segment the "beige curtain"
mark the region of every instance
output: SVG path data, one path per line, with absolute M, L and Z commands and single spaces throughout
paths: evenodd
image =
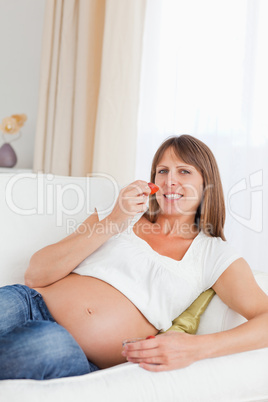
M 44 28 L 38 116 L 34 160 L 34 170 L 63 175 L 83 176 L 89 173 L 103 173 L 112 175 L 121 185 L 134 179 L 139 92 L 143 30 L 146 0 L 47 0 Z

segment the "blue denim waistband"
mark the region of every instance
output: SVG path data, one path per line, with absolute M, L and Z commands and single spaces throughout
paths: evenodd
M 34 289 L 30 288 L 28 288 L 30 291 L 31 296 L 36 300 L 36 302 L 39 306 L 40 310 L 42 313 L 44 317 L 44 319 L 55 322 L 55 321 L 48 308 L 44 300 L 42 295 Z M 24 286 L 26 285 L 21 285 Z
M 32 319 L 42 319 L 55 322 L 55 321 L 48 308 L 41 294 L 34 289 L 30 288 L 25 285 L 17 284 L 15 285 L 11 285 L 13 288 L 19 295 L 23 300 L 28 302 L 28 307 L 30 310 L 29 312 L 32 317 Z

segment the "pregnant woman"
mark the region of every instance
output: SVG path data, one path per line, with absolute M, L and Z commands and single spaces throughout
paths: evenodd
M 160 190 L 152 196 L 147 182 L 139 180 L 122 189 L 113 209 L 106 218 L 99 220 L 97 211 L 85 220 L 76 232 L 57 243 L 46 247 L 33 254 L 25 274 L 25 285 L 10 285 L 0 289 L 0 379 L 11 378 L 28 378 L 43 379 L 79 375 L 118 364 L 127 360 L 138 363 L 144 368 L 152 371 L 167 370 L 184 367 L 199 359 L 244 351 L 268 346 L 268 298 L 257 285 L 246 261 L 237 254 L 225 240 L 223 229 L 225 218 L 224 201 L 219 173 L 214 156 L 206 145 L 191 136 L 185 135 L 167 139 L 156 152 L 152 165 L 151 180 Z M 161 334 L 172 325 L 172 320 L 180 314 L 204 291 L 211 286 L 225 303 L 248 319 L 246 323 L 232 330 L 222 333 L 199 336 L 172 332 Z M 148 336 L 153 338 L 125 346 L 122 351 L 122 341 L 127 338 Z

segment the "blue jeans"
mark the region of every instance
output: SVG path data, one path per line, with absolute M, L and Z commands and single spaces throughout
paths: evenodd
M 13 285 L 0 288 L 0 380 L 7 379 L 35 379 L 39 380 L 72 376 L 76 376 L 92 372 L 99 368 L 89 361 L 83 351 L 75 340 L 67 330 L 55 322 L 48 309 L 41 295 L 35 290 L 23 285 Z

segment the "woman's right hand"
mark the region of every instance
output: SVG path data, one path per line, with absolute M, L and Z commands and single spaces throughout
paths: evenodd
M 117 227 L 118 233 L 126 229 L 136 214 L 144 212 L 147 210 L 147 205 L 148 197 L 151 192 L 151 190 L 146 181 L 138 180 L 121 189 L 118 197 L 112 212 L 109 216 L 109 220 Z
M 110 215 L 101 221 L 99 221 L 98 214 L 94 213 L 87 218 L 83 223 L 75 232 L 58 242 L 45 247 L 35 253 L 32 257 L 28 268 L 25 274 L 25 283 L 31 287 L 43 287 L 55 282 L 66 276 L 87 257 L 114 235 L 125 230 L 129 225 L 136 214 L 145 211 L 147 207 L 146 205 L 150 191 L 148 184 L 144 181 L 136 181 L 121 190 L 115 205 Z

